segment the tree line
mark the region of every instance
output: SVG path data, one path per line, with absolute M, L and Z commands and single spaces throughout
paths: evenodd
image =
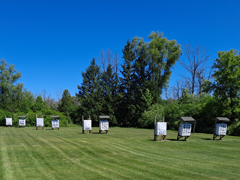
M 240 56 L 238 50 L 231 50 L 227 52 L 218 52 L 218 59 L 216 59 L 213 66 L 207 72 L 206 63 L 209 57 L 206 48 L 202 49 L 199 45 L 195 49 L 190 45 L 185 45 L 182 52 L 180 44 L 173 40 L 168 40 L 162 33 L 156 32 L 152 32 L 149 36 L 149 41 L 145 42 L 142 38 L 137 37 L 127 41 L 123 49 L 123 62 L 119 65 L 119 59 L 117 54 L 112 54 L 109 49 L 106 54 L 103 50 L 99 59 L 100 65 L 97 64 L 97 59 L 93 58 L 90 64 L 84 72 L 82 72 L 83 81 L 77 86 L 78 92 L 75 96 L 71 96 L 68 90 L 64 90 L 61 98 L 57 101 L 41 96 L 34 97 L 32 93 L 23 88 L 23 84 L 16 82 L 22 75 L 14 69 L 14 65 L 8 65 L 4 59 L 1 61 L 0 72 L 0 106 L 2 114 L 6 113 L 29 114 L 39 113 L 46 114 L 61 114 L 65 120 L 66 124 L 81 124 L 81 117 L 91 115 L 93 126 L 98 125 L 98 115 L 110 115 L 110 126 L 137 127 L 152 128 L 155 114 L 159 120 L 165 116 L 169 129 L 176 129 L 179 121 L 177 117 L 184 116 L 193 116 L 197 121 L 197 131 L 202 132 L 210 132 L 213 124 L 212 118 L 216 116 L 228 116 L 231 120 L 229 130 L 230 134 L 239 135 L 239 128 L 240 124 L 238 119 L 240 110 L 239 83 L 240 76 L 239 71 Z M 169 80 L 174 66 L 179 59 L 182 66 L 190 75 L 183 75 L 181 81 L 177 81 L 173 87 L 168 87 Z M 183 53 L 185 53 L 186 61 L 180 58 Z M 163 98 L 165 92 L 165 100 Z

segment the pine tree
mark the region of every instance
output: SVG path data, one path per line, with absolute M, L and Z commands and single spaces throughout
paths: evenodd
M 132 81 L 133 75 L 133 64 L 136 57 L 135 56 L 133 49 L 133 44 L 129 41 L 127 41 L 127 43 L 124 48 L 123 51 L 124 64 L 122 66 L 122 70 L 120 71 L 122 75 L 122 77 L 120 79 L 120 85 L 119 90 L 121 95 L 121 99 L 118 108 L 118 118 L 121 120 L 120 125 L 123 126 L 131 126 L 132 118 L 134 114 L 134 111 L 135 107 L 131 107 L 131 106 L 133 103 L 134 99 L 133 84 L 133 79 Z
M 97 65 L 94 58 L 93 58 L 91 62 L 91 65 L 87 68 L 85 72 L 82 73 L 83 81 L 80 87 L 78 84 L 79 93 L 75 95 L 79 96 L 80 104 L 78 112 L 79 120 L 81 119 L 82 115 L 84 115 L 84 117 L 89 117 L 87 116 L 91 115 L 92 123 L 94 125 L 98 125 L 98 117 L 100 114 L 102 107 L 102 98 L 101 93 L 102 95 L 102 90 L 100 84 L 100 80 L 101 76 L 100 69 Z
M 70 116 L 71 113 L 73 108 L 74 108 L 74 105 L 73 100 L 68 90 L 66 89 L 65 89 L 62 95 L 62 98 L 60 103 L 59 110 L 61 113 L 62 111 L 64 115 L 69 116 Z
M 116 73 L 113 72 L 113 69 L 111 64 L 109 64 L 105 72 L 102 72 L 101 81 L 102 90 L 103 104 L 101 113 L 104 115 L 109 115 L 110 117 L 110 124 L 113 125 L 117 125 L 116 115 L 118 100 L 118 78 L 116 74 Z

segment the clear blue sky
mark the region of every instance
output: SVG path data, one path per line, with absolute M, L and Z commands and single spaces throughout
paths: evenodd
M 122 50 L 128 39 L 131 40 L 134 36 L 142 37 L 148 42 L 147 38 L 151 31 L 160 31 L 170 40 L 174 39 L 181 45 L 188 43 L 195 45 L 199 44 L 203 47 L 207 47 L 210 55 L 209 65 L 217 58 L 217 51 L 227 51 L 231 49 L 236 49 L 240 51 L 240 0 L 175 0 L 163 1 L 159 0 L 135 1 L 94 0 L 84 1 L 60 0 L 56 1 L 50 0 L 31 0 L 27 1 L 5 0 L 0 0 L 0 59 L 5 58 L 9 64 L 15 64 L 15 67 L 22 75 L 20 82 L 24 83 L 24 87 L 28 90 L 34 93 L 40 92 L 44 89 L 55 98 L 55 90 L 68 89 L 73 96 L 77 91 L 77 85 L 80 85 L 82 81 L 81 73 L 88 67 L 93 57 L 98 57 L 101 50 L 109 48 L 113 51 L 117 51 L 120 57 L 122 57 Z M 185 73 L 178 62 L 171 77 L 170 85 L 173 85 L 177 79 L 180 79 L 179 75 Z

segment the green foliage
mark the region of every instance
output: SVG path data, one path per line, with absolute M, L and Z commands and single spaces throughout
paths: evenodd
M 92 123 L 93 126 L 98 125 L 98 116 L 100 115 L 102 108 L 102 102 L 103 100 L 101 96 L 102 90 L 100 84 L 100 80 L 101 76 L 100 69 L 97 65 L 95 61 L 95 59 L 93 59 L 90 66 L 85 70 L 87 71 L 82 73 L 83 79 L 81 86 L 78 85 L 78 87 L 79 91 L 77 95 L 79 98 L 81 106 L 79 107 L 78 112 L 79 122 L 81 119 L 82 115 L 84 115 L 84 117 L 89 117 L 87 116 L 91 115 Z
M 215 70 L 213 74 L 214 79 L 214 83 L 205 82 L 205 88 L 204 90 L 210 92 L 208 91 L 213 90 L 214 94 L 213 95 L 217 98 L 219 105 L 223 107 L 223 112 L 221 113 L 225 116 L 228 116 L 232 121 L 237 118 L 239 117 L 240 113 L 240 97 L 240 53 L 236 50 L 231 50 L 227 52 L 223 51 L 218 51 L 218 56 L 219 58 L 215 60 L 213 67 Z
M 17 84 L 17 82 L 21 77 L 21 73 L 20 73 L 16 71 L 18 70 L 14 69 L 14 65 L 7 65 L 9 64 L 3 58 L 0 62 L 0 108 L 3 109 L 7 110 L 11 112 L 16 112 L 16 110 L 20 105 L 20 103 L 22 99 L 22 94 L 23 84 Z
M 109 115 L 110 117 L 110 121 L 109 121 L 111 126 L 116 126 L 117 124 L 116 114 L 119 96 L 118 95 L 118 79 L 117 75 L 113 71 L 111 64 L 109 64 L 106 71 L 104 72 L 102 72 L 101 76 L 100 85 L 101 83 L 103 102 L 102 101 L 101 114 L 104 115 Z
M 72 112 L 74 108 L 74 105 L 73 100 L 68 90 L 66 89 L 65 89 L 62 95 L 62 98 L 60 103 L 59 110 L 61 112 L 67 116 L 71 116 L 70 115 Z
M 141 38 L 136 37 L 131 40 L 133 41 L 128 41 L 124 48 L 123 53 L 124 63 L 122 67 L 123 70 L 121 71 L 122 75 L 120 86 L 120 91 L 122 95 L 122 99 L 119 111 L 120 110 L 124 115 L 120 116 L 122 121 L 122 126 L 138 126 L 137 121 L 142 115 L 143 112 L 148 109 L 151 105 L 160 101 L 160 96 L 164 87 L 168 84 L 170 77 L 172 68 L 181 55 L 181 51 L 180 47 L 175 40 L 170 41 L 165 38 L 162 33 L 157 32 L 157 33 L 152 32 L 149 37 L 150 42 L 146 42 Z M 148 99 L 144 98 L 145 95 L 149 96 Z
M 236 119 L 232 124 L 228 126 L 227 131 L 228 134 L 231 135 L 240 136 L 240 123 L 239 119 Z
M 144 112 L 141 117 L 138 121 L 138 126 L 142 128 L 153 128 L 154 126 L 154 119 L 156 115 L 156 121 L 162 121 L 164 114 L 164 107 L 161 105 L 157 103 L 153 105 L 154 106 L 149 107 L 149 109 L 145 111 Z

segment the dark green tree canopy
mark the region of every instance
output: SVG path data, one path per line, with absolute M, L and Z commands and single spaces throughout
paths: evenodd
M 220 106 L 222 106 L 223 111 L 223 115 L 227 115 L 228 116 L 232 119 L 237 118 L 240 112 L 239 105 L 240 107 L 240 53 L 239 51 L 230 49 L 232 50 L 226 52 L 224 51 L 219 51 L 218 54 L 218 59 L 216 59 L 214 63 L 213 68 L 215 70 L 213 74 L 214 82 L 212 83 L 208 81 L 205 82 L 205 86 L 204 91 L 207 92 L 213 91 L 214 95 L 218 100 Z

